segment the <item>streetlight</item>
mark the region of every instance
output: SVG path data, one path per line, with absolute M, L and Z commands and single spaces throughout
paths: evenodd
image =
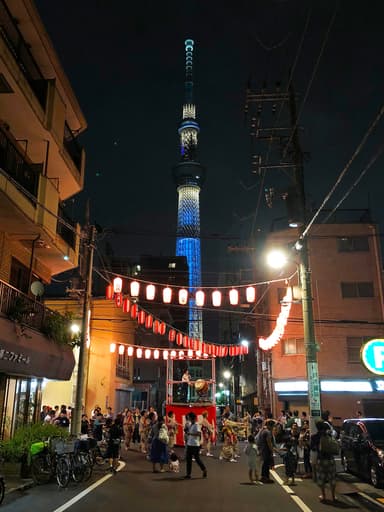
M 242 341 L 241 339 L 241 344 L 243 347 L 247 347 L 249 346 L 249 342 L 247 340 L 243 339 Z
M 228 399 L 230 406 L 232 400 L 233 402 L 232 406 L 234 407 L 235 403 L 235 399 L 234 394 L 232 374 L 228 369 L 223 372 L 223 376 L 228 382 L 229 380 L 228 385 L 229 389 L 224 392 Z M 231 397 L 232 395 L 232 399 L 231 401 Z
M 231 378 L 232 375 L 230 371 L 226 370 L 223 373 L 223 377 L 227 380 Z
M 301 296 L 304 334 L 304 338 L 306 361 L 306 372 L 308 384 L 308 394 L 311 431 L 315 431 L 315 422 L 321 418 L 320 384 L 318 370 L 317 354 L 318 348 L 315 338 L 311 289 L 311 277 L 308 262 L 308 253 L 306 239 L 300 241 L 301 248 L 300 252 L 301 256 L 299 263 L 288 259 L 287 255 L 282 251 L 273 250 L 267 257 L 268 264 L 274 268 L 281 268 L 288 262 L 292 261 L 298 266 L 301 288 Z

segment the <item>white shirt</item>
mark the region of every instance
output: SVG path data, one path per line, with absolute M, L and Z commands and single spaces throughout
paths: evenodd
M 187 445 L 190 446 L 200 446 L 201 437 L 201 433 L 200 425 L 197 423 L 193 423 L 189 428 L 188 434 L 187 437 Z M 189 435 L 192 434 L 197 434 L 195 433 L 199 433 L 200 435 Z

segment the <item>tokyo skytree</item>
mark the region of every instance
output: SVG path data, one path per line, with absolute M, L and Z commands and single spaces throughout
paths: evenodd
M 178 131 L 180 139 L 180 161 L 173 169 L 173 177 L 177 187 L 178 197 L 178 205 L 176 251 L 176 256 L 186 256 L 189 268 L 189 313 L 188 317 L 189 323 L 189 337 L 202 340 L 203 336 L 202 311 L 196 307 L 194 296 L 196 291 L 201 285 L 201 259 L 200 236 L 200 206 L 199 201 L 200 191 L 205 179 L 206 171 L 197 158 L 198 136 L 200 129 L 196 116 L 196 109 L 193 96 L 193 61 L 194 41 L 188 38 L 185 42 L 185 96 L 182 113 L 182 119 Z

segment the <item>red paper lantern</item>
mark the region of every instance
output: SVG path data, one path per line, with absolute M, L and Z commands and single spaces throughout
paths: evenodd
M 130 309 L 130 314 L 132 319 L 136 319 L 138 314 L 138 305 L 133 303 Z
M 176 337 L 176 331 L 174 329 L 170 329 L 168 335 L 168 341 L 170 342 L 174 342 Z
M 108 285 L 106 288 L 106 299 L 111 300 L 113 297 L 113 287 L 112 285 Z
M 131 304 L 129 299 L 127 298 L 126 297 L 123 301 L 123 312 L 128 313 L 129 313 Z
M 153 325 L 153 332 L 154 334 L 158 334 L 159 332 L 159 328 L 160 322 L 158 320 L 154 320 Z
M 153 325 L 153 316 L 151 315 L 147 315 L 145 321 L 145 326 L 147 329 L 151 329 Z
M 123 300 L 122 298 L 122 294 L 120 293 L 116 293 L 115 296 L 115 303 L 117 307 L 121 307 L 122 305 Z
M 159 328 L 158 333 L 163 336 L 166 332 L 166 328 L 167 326 L 165 322 L 161 322 L 159 326 Z
M 178 332 L 176 336 L 176 341 L 177 345 L 182 345 L 183 341 L 183 334 L 179 332 Z
M 188 346 L 189 337 L 186 335 L 183 336 L 183 340 L 182 342 L 183 346 L 187 348 Z
M 142 310 L 140 310 L 138 314 L 138 322 L 141 326 L 142 325 L 145 323 L 146 316 L 146 313 Z

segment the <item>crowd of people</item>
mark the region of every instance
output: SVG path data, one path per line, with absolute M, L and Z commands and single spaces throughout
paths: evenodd
M 329 482 L 332 502 L 336 500 L 335 492 L 336 484 L 336 468 L 334 456 L 338 453 L 338 444 L 333 441 L 337 435 L 329 411 L 324 411 L 321 421 L 316 422 L 316 432 L 311 432 L 309 421 L 305 412 L 293 411 L 282 411 L 278 418 L 273 418 L 272 414 L 263 415 L 260 411 L 256 411 L 252 416 L 247 412 L 243 418 L 235 418 L 228 405 L 222 412 L 219 423 L 222 442 L 219 457 L 220 461 L 236 462 L 241 455 L 240 441 L 246 441 L 244 451 L 248 464 L 248 474 L 251 484 L 260 482 L 267 484 L 275 482 L 270 475 L 270 471 L 274 466 L 275 455 L 279 455 L 284 463 L 285 475 L 284 484 L 295 485 L 299 462 L 303 467 L 302 478 L 312 478 L 321 489 L 320 501 L 326 501 L 325 486 Z M 176 437 L 180 432 L 184 437 L 185 450 L 183 457 L 186 463 L 186 480 L 191 478 L 193 460 L 201 468 L 203 478 L 207 477 L 207 469 L 200 456 L 212 457 L 214 443 L 219 434 L 214 423 L 209 420 L 208 411 L 204 411 L 198 419 L 193 411 L 187 415 L 183 425 L 176 422 L 174 411 L 169 411 L 165 417 L 161 415 L 152 407 L 147 410 L 126 408 L 115 415 L 109 406 L 104 414 L 97 404 L 91 412 L 90 419 L 85 413 L 81 417 L 81 434 L 107 443 L 110 468 L 115 473 L 118 463 L 121 445 L 128 451 L 131 447 L 141 452 L 152 464 L 152 472 L 180 471 L 180 459 L 175 451 Z M 50 423 L 68 429 L 71 417 L 71 408 L 63 405 L 54 407 L 44 406 L 41 412 L 42 423 Z

